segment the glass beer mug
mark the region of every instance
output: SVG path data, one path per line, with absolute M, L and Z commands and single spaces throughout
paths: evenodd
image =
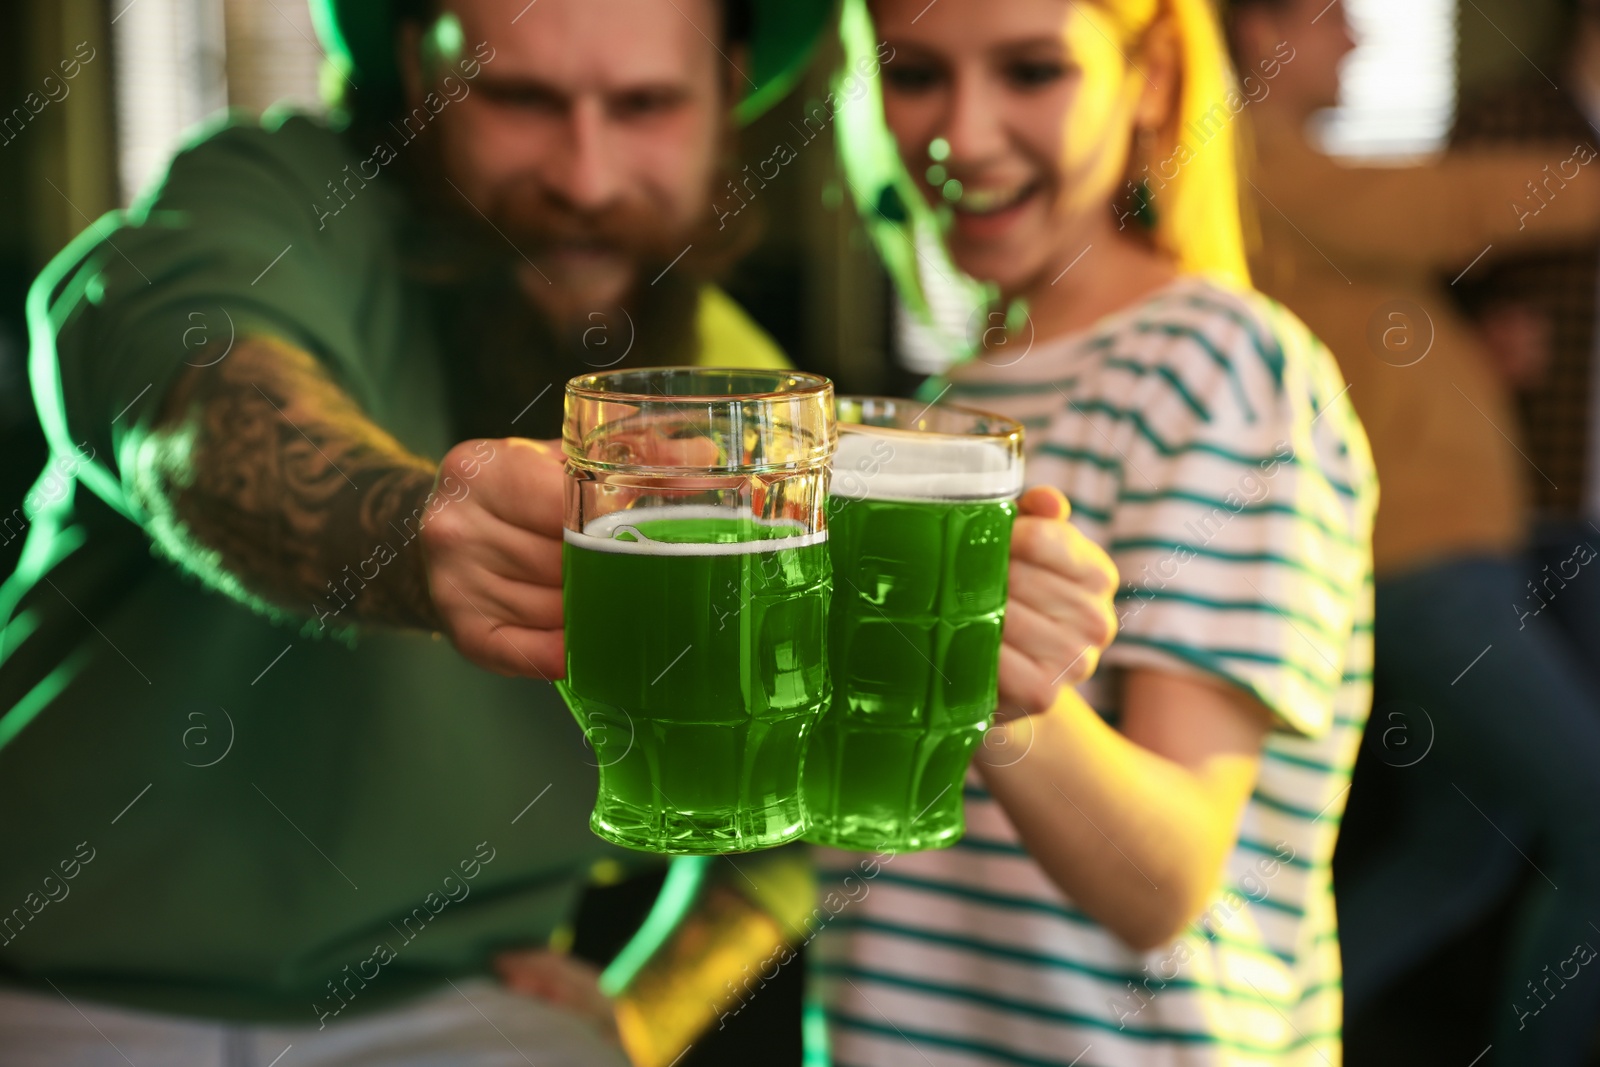
M 998 666 L 1007 593 L 1010 534 L 1023 477 L 1022 426 L 1013 420 L 963 408 L 887 398 L 846 396 L 837 399 L 837 437 L 828 510 L 834 588 L 830 638 L 832 702 L 811 740 L 806 765 L 805 796 L 812 827 L 805 839 L 842 848 L 906 851 L 950 845 L 964 833 L 962 780 L 997 702 Z
M 762 848 L 795 839 L 806 829 L 800 781 L 805 744 L 829 697 L 826 634 L 831 583 L 824 514 L 828 464 L 834 445 L 832 384 L 824 377 L 793 372 L 699 368 L 608 371 L 575 378 L 566 387 L 564 438 L 567 476 L 564 558 L 566 678 L 557 685 L 595 750 L 601 781 L 590 826 L 598 836 L 628 847 L 655 852 L 709 854 Z

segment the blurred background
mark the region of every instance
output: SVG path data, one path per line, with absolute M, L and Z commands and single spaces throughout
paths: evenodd
M 257 111 L 279 100 L 320 111 L 321 56 L 303 0 L 9 0 L 0 6 L 0 335 L 0 431 L 6 458 L 0 465 L 0 564 L 9 572 L 21 547 L 21 522 L 8 522 L 44 461 L 45 446 L 34 414 L 27 377 L 26 287 L 48 259 L 105 212 L 124 206 L 153 178 L 195 125 L 225 107 Z M 764 213 L 763 241 L 728 280 L 727 288 L 804 368 L 827 372 L 846 391 L 899 391 L 940 368 L 941 346 L 899 310 L 841 191 L 830 149 L 802 154 L 755 206 Z M 1347 157 L 1394 159 L 1428 153 L 1445 145 L 1460 100 L 1487 86 L 1534 79 L 1559 65 L 1569 11 L 1556 0 L 1347 0 L 1346 7 L 1361 43 L 1345 68 L 1341 105 L 1324 115 L 1318 130 L 1328 152 Z M 1486 1041 L 1491 983 L 1504 931 L 1504 910 L 1460 937 L 1395 987 L 1395 995 L 1363 1018 L 1348 1020 L 1348 1063 L 1467 1063 Z M 826 56 L 802 87 L 741 135 L 754 162 L 808 102 L 824 93 Z M 616 946 L 597 934 L 592 954 L 603 957 Z M 63 80 L 61 61 L 76 59 L 78 73 Z M 795 1003 L 768 997 L 775 1012 Z M 967 327 L 957 320 L 941 326 L 956 333 Z
M 107 210 L 124 206 L 154 177 L 194 125 L 225 107 L 258 111 L 279 100 L 318 112 L 321 55 L 305 4 L 296 0 L 16 0 L 0 7 L 0 277 L 0 427 L 8 454 L 1 491 L 6 501 L 19 501 L 44 455 L 26 383 L 25 288 L 50 257 Z M 898 312 L 835 179 L 831 151 L 805 152 L 763 198 L 764 239 L 727 286 L 802 366 L 827 372 L 852 392 L 887 389 L 940 368 L 940 347 Z M 1352 0 L 1346 5 L 1362 44 L 1345 69 L 1343 99 L 1321 128 L 1328 149 L 1339 155 L 1394 158 L 1428 151 L 1444 144 L 1461 93 L 1518 78 L 1557 61 L 1565 18 L 1560 0 L 1465 0 L 1459 10 L 1453 0 Z M 823 63 L 803 87 L 743 134 L 743 145 L 764 147 L 824 89 Z M 0 549 L 8 569 L 21 540 L 11 537 Z M 61 60 L 79 59 L 77 76 L 61 79 Z

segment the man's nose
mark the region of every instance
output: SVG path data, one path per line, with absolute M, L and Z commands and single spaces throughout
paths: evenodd
M 585 211 L 597 210 L 608 206 L 620 192 L 620 174 L 603 101 L 586 95 L 574 101 L 567 115 L 568 132 L 566 157 L 551 168 L 553 190 L 573 207 Z

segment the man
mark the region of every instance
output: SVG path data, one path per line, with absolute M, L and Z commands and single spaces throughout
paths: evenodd
M 523 511 L 561 478 L 554 447 L 504 436 L 558 436 L 563 381 L 587 369 L 655 362 L 781 365 L 775 346 L 704 278 L 718 232 L 705 220 L 732 137 L 731 105 L 747 92 L 745 26 L 712 0 L 517 3 L 461 0 L 438 12 L 413 4 L 389 24 L 372 4 L 332 10 L 349 49 L 345 131 L 289 114 L 220 128 L 177 157 L 163 185 L 125 215 L 100 221 L 53 262 L 31 294 L 39 406 L 70 488 L 38 499 L 24 564 L 5 587 L 0 774 L 4 962 L 12 991 L 0 1018 L 6 1048 L 27 1048 L 58 1023 L 76 1032 L 70 1045 L 39 1044 L 56 1064 L 114 1056 L 78 1008 L 135 1062 L 202 1062 L 183 1051 L 227 1041 L 253 1045 L 261 1061 L 338 1031 L 377 1061 L 398 1062 L 400 1043 L 433 1042 L 467 1063 L 477 1046 L 510 1051 L 479 1010 L 542 1063 L 615 1060 L 586 1026 L 476 980 L 499 949 L 548 943 L 594 863 L 622 856 L 588 832 L 595 759 L 545 678 L 560 673 L 559 591 L 532 595 L 514 566 L 542 519 Z M 414 1026 L 351 1036 L 350 1019 L 422 994 Z M 97 1000 L 163 1012 L 161 1025 L 94 1006 Z M 361 41 L 388 40 L 392 79 Z M 546 633 L 505 624 L 553 611 Z M 793 68 L 820 23 L 786 49 Z M 234 1031 L 200 1018 L 273 1024 Z
M 271 1062 L 292 1044 L 296 1063 L 614 1063 L 607 1002 L 539 950 L 558 932 L 591 865 L 624 857 L 588 833 L 594 760 L 548 683 L 561 672 L 560 473 L 556 435 L 563 381 L 590 368 L 677 362 L 781 366 L 775 346 L 703 277 L 738 248 L 739 231 L 711 213 L 736 113 L 748 113 L 791 82 L 826 5 L 742 5 L 732 0 L 450 0 L 439 4 L 317 6 L 322 32 L 346 59 L 343 127 L 280 114 L 215 130 L 177 157 L 159 189 L 83 234 L 42 274 L 31 296 L 35 388 L 61 492 L 36 492 L 25 559 L 0 596 L 0 853 L 1 1047 L 54 1064 L 103 1062 L 112 1053 L 143 1062 Z M 1036 707 L 1094 663 L 1049 630 L 1047 611 L 1010 653 L 1002 697 Z M 1065 571 L 1064 522 L 1019 519 L 1019 556 Z M 781 914 L 782 878 L 764 878 L 750 860 L 751 896 Z M 543 998 L 517 997 L 484 977 L 496 965 L 511 986 Z M 755 908 L 712 891 L 705 899 L 748 916 Z M 770 918 L 755 939 L 782 937 Z

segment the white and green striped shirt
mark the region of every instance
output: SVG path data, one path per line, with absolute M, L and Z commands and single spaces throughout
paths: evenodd
M 812 953 L 834 1067 L 972 1067 L 976 1065 L 1331 1065 L 1340 1062 L 1341 981 L 1330 864 L 1353 761 L 1370 705 L 1372 594 L 1369 541 L 1377 487 L 1368 445 L 1333 359 L 1294 316 L 1266 298 L 1188 276 L 1080 333 L 1035 348 L 967 363 L 950 373 L 948 401 L 1005 413 L 1026 423 L 1029 484 L 1053 484 L 1068 494 L 1077 526 L 1109 551 L 1121 572 L 1120 631 L 1084 696 L 1114 722 L 1109 676 L 1134 667 L 1218 677 L 1248 689 L 1278 716 L 1240 832 L 1211 905 L 1177 942 L 1138 954 L 1073 905 L 1027 855 L 1002 808 L 970 777 L 966 792 L 967 835 L 949 850 L 888 856 L 823 851 L 824 886 L 840 901 Z

